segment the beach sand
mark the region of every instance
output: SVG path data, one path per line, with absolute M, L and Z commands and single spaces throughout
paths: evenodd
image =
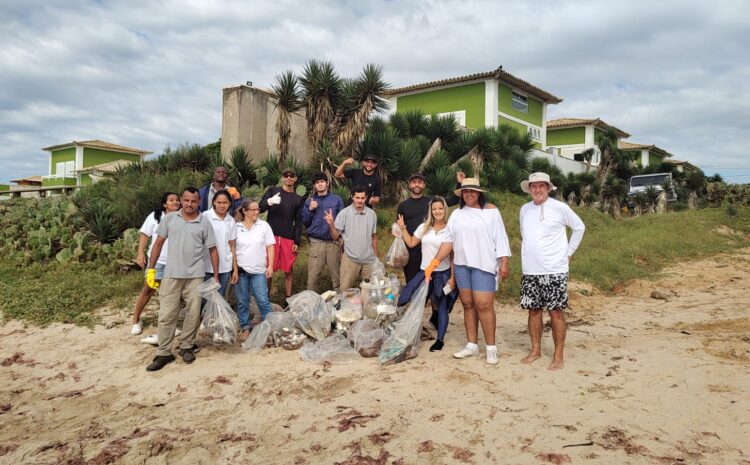
M 529 350 L 525 313 L 513 305 L 497 304 L 500 365 L 488 366 L 482 356 L 458 361 L 450 356 L 466 342 L 460 304 L 455 307 L 443 352 L 428 353 L 429 342 L 422 342 L 418 358 L 381 368 L 375 359 L 362 359 L 348 365 L 309 365 L 302 362 L 297 352 L 271 348 L 253 356 L 236 349 L 204 347 L 192 366 L 179 360 L 156 374 L 144 371 L 155 351 L 130 334 L 129 316 L 123 311 L 104 315 L 105 324 L 92 329 L 63 325 L 36 328 L 12 321 L 0 328 L 0 463 L 57 464 L 216 464 L 255 463 L 286 464 L 536 464 L 540 463 L 673 464 L 750 464 L 750 248 L 728 255 L 682 263 L 661 273 L 657 280 L 633 282 L 607 297 L 582 284 L 572 281 L 565 369 L 554 373 L 546 369 L 553 346 L 548 330 L 543 337 L 543 358 L 530 366 L 519 363 Z

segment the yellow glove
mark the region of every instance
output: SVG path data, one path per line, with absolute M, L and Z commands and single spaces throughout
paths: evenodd
M 433 259 L 430 263 L 425 270 L 425 280 L 429 281 L 434 270 L 439 266 L 440 262 L 439 260 L 435 259 Z
M 147 270 L 146 277 L 146 282 L 148 286 L 152 289 L 156 290 L 159 286 L 159 282 L 156 279 L 156 270 L 152 268 L 151 268 Z

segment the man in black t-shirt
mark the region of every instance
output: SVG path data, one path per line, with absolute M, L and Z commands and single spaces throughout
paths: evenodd
M 297 194 L 295 190 L 295 185 L 297 181 L 297 173 L 291 168 L 286 168 L 282 173 L 282 187 L 275 186 L 268 189 L 259 203 L 260 212 L 268 211 L 267 221 L 270 225 L 276 240 L 273 268 L 274 272 L 280 269 L 285 272 L 285 297 L 291 297 L 293 279 L 292 270 L 296 257 L 301 238 L 301 212 L 305 199 Z M 268 282 L 269 295 L 271 291 L 271 280 L 269 277 Z
M 366 187 L 366 197 L 367 195 L 366 206 L 373 207 L 379 204 L 381 195 L 381 178 L 376 172 L 378 162 L 378 158 L 372 154 L 366 154 L 362 161 L 362 169 L 346 169 L 355 162 L 354 158 L 348 158 L 338 167 L 334 175 L 338 179 L 349 179 L 352 186 L 360 185 Z

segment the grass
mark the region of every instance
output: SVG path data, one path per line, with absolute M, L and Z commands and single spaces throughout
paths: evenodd
M 633 279 L 655 277 L 662 268 L 687 260 L 705 257 L 747 246 L 750 233 L 750 208 L 738 207 L 729 214 L 725 208 L 712 208 L 693 211 L 681 211 L 663 215 L 647 215 L 615 221 L 609 216 L 590 209 L 576 209 L 587 227 L 583 241 L 571 264 L 571 279 L 589 282 L 605 292 Z M 143 279 L 143 273 L 115 274 L 84 265 L 36 264 L 21 269 L 0 260 L 0 306 L 4 319 L 20 319 L 36 324 L 59 322 L 92 325 L 98 321 L 94 310 L 106 304 L 122 309 L 132 307 Z M 521 268 L 518 211 L 528 199 L 517 195 L 492 193 L 489 199 L 499 207 L 510 239 L 513 256 L 510 261 L 510 278 L 502 284 L 498 296 L 501 301 L 518 301 Z M 395 217 L 395 206 L 383 207 L 379 214 L 378 255 L 383 258 L 392 241 L 389 225 Z M 308 241 L 304 238 L 294 270 L 294 292 L 306 289 Z M 280 304 L 283 299 L 283 273 L 276 273 L 273 282 L 272 300 Z M 331 288 L 330 280 L 325 273 L 318 290 Z

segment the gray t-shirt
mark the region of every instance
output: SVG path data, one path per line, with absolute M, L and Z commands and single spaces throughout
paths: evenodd
M 169 214 L 163 217 L 157 230 L 158 235 L 169 239 L 169 246 L 164 277 L 180 279 L 201 278 L 205 276 L 203 257 L 206 250 L 216 246 L 215 236 L 209 220 L 200 214 L 194 219 L 186 222 L 183 218 L 181 209 L 173 214 Z
M 376 233 L 377 218 L 375 212 L 366 206 L 362 212 L 357 212 L 353 205 L 342 209 L 336 217 L 334 224 L 337 230 L 342 234 L 344 242 L 344 251 L 351 260 L 360 264 L 368 263 L 376 259 L 372 246 L 372 235 Z

